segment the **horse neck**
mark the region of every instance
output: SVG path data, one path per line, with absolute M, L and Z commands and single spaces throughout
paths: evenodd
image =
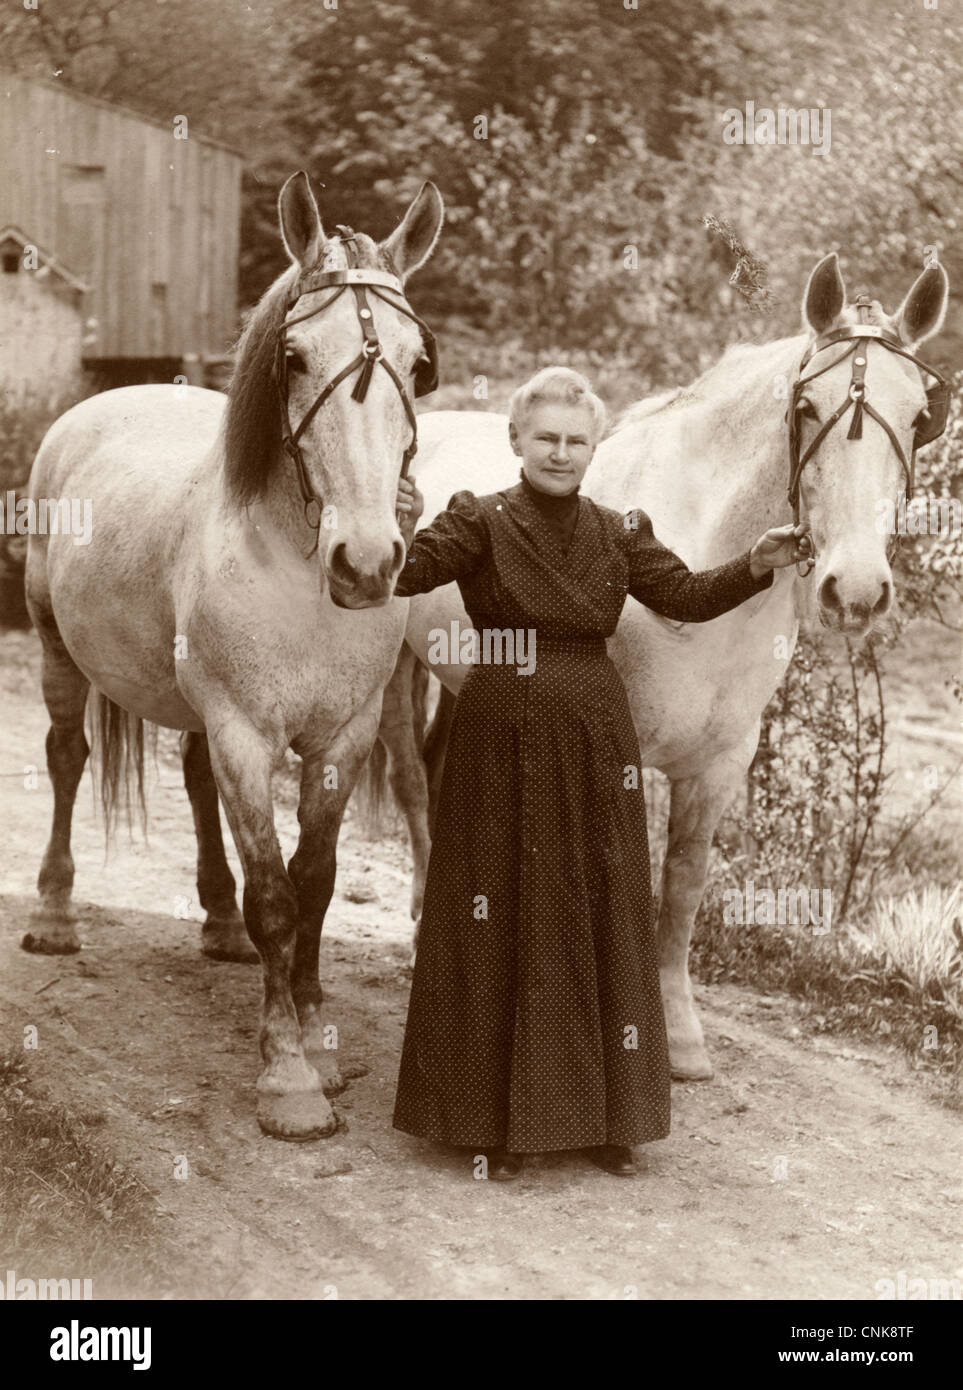
M 629 422 L 600 446 L 586 479 L 586 492 L 621 511 L 639 506 L 652 516 L 656 534 L 693 566 L 705 568 L 724 562 L 748 548 L 765 529 L 790 521 L 788 498 L 787 394 L 808 339 L 802 336 L 729 353 L 679 398 Z M 785 383 L 785 391 L 777 391 L 777 379 Z
M 291 553 L 292 558 L 299 557 L 307 567 L 317 566 L 317 557 L 314 553 L 317 533 L 307 521 L 293 463 L 280 450 L 276 466 L 267 469 L 260 495 L 246 505 L 239 504 L 231 494 L 223 465 L 227 447 L 223 428 L 215 446 L 215 473 L 219 497 L 219 508 L 228 524 L 255 531 L 266 544 L 280 545 Z

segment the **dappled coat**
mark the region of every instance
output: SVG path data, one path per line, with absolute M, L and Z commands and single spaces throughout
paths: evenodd
M 771 584 L 772 574 L 753 580 L 748 553 L 713 570 L 695 573 L 656 539 L 644 512 L 623 515 L 580 496 L 568 549 L 525 480 L 507 490 L 479 498 L 464 490 L 413 541 L 395 593 L 407 597 L 456 580 L 474 628 L 534 631 L 534 670 L 482 660 L 468 671 L 455 706 L 438 806 L 394 1114 L 396 1128 L 440 1142 L 534 1152 L 612 1144 L 634 1145 L 669 1133 L 669 1067 L 654 940 L 648 845 L 639 748 L 622 680 L 605 650 L 628 595 L 668 618 L 692 622 L 713 619 Z

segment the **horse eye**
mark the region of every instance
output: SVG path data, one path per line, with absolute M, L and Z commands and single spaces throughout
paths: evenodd
M 285 351 L 285 357 L 288 370 L 298 372 L 305 370 L 305 362 L 299 351 L 293 347 L 288 346 Z
M 813 420 L 818 419 L 817 413 L 811 402 L 807 398 L 803 397 L 798 401 L 796 408 L 797 414 Z

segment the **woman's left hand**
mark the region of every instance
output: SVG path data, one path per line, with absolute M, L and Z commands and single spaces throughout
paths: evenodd
M 780 527 L 770 528 L 759 538 L 750 551 L 750 566 L 754 578 L 761 578 L 768 570 L 784 567 L 797 562 L 808 562 L 809 568 L 815 563 L 813 542 L 808 522 L 801 522 L 797 525 L 790 524 Z
M 405 541 L 406 546 L 410 544 L 417 522 L 424 510 L 424 497 L 417 488 L 413 475 L 399 480 L 396 502 L 396 513 Z

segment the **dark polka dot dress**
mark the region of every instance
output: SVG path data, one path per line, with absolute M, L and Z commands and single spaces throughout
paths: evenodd
M 628 595 L 676 621 L 706 621 L 727 611 L 772 582 L 752 580 L 748 556 L 697 575 L 656 539 L 644 512 L 621 514 L 577 495 L 573 511 L 541 506 L 525 476 L 517 486 L 480 498 L 464 490 L 413 540 L 396 592 L 408 596 L 457 580 L 474 628 L 534 630 L 535 672 L 520 675 L 518 665 L 480 662 L 470 668 L 456 702 L 439 798 L 393 1121 L 403 1131 L 441 1142 L 536 1152 L 610 1144 L 633 1145 L 665 1137 L 670 1127 L 670 1077 L 654 937 L 647 832 L 639 748 L 622 681 L 605 648 Z

